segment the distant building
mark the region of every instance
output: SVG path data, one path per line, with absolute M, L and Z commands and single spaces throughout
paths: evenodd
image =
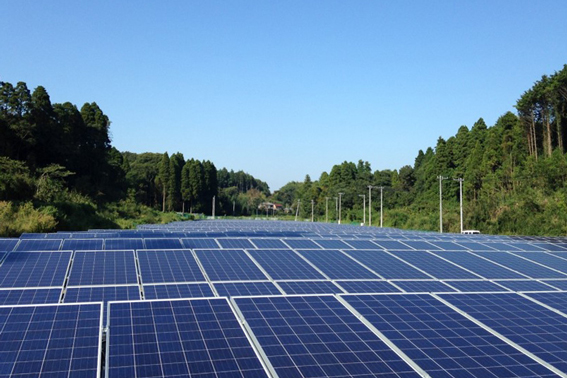
M 259 210 L 263 210 L 265 211 L 266 209 L 270 211 L 277 212 L 283 210 L 283 208 L 282 204 L 276 203 L 266 202 L 262 202 L 258 207 Z

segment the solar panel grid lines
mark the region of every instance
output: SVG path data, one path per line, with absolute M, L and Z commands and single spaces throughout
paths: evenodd
M 491 292 L 502 291 L 507 292 L 511 290 L 489 280 L 453 280 L 449 281 L 445 280 L 442 282 L 458 291 L 463 292 Z
M 539 292 L 521 293 L 517 293 L 517 294 L 534 302 L 541 306 L 553 311 L 562 316 L 567 318 L 567 292 L 547 291 L 541 291 Z
M 444 281 L 438 280 L 391 280 L 390 283 L 401 291 L 408 293 L 420 293 L 443 292 L 453 292 L 457 290 L 448 285 L 445 284 Z
M 144 299 L 168 299 L 191 298 L 195 298 L 218 297 L 219 295 L 211 284 L 207 282 L 193 282 L 191 283 L 177 283 L 151 284 L 143 285 L 144 293 Z
M 296 252 L 303 256 L 314 265 L 328 277 L 331 279 L 372 279 L 383 278 L 369 269 L 359 262 L 348 255 L 338 250 L 297 250 Z
M 310 281 L 275 281 L 274 284 L 276 284 L 284 294 L 289 295 L 314 294 L 328 294 L 345 293 L 346 291 L 341 287 L 334 282 L 336 281 L 324 280 L 314 280 Z
M 194 250 L 195 255 L 200 262 L 210 281 L 228 281 L 251 280 L 264 280 L 269 279 L 250 257 L 242 249 L 220 249 L 218 250 Z
M 181 239 L 177 238 L 144 238 L 145 249 L 165 250 L 166 249 L 179 249 L 184 248 L 182 244 Z
M 408 262 L 413 266 L 417 267 L 426 272 L 435 279 L 460 279 L 468 278 L 472 279 L 485 278 L 448 260 L 439 257 L 434 254 L 427 251 L 396 251 L 395 255 L 404 261 Z
M 567 356 L 564 347 L 565 334 L 567 333 L 567 319 L 559 313 L 542 306 L 530 299 L 516 293 L 499 293 L 474 294 L 468 293 L 442 294 L 432 294 L 433 296 L 479 325 L 537 361 L 560 376 L 566 376 Z
M 496 262 L 515 271 L 534 279 L 553 278 L 567 278 L 567 274 L 561 272 L 557 270 L 549 268 L 539 263 L 533 262 L 518 255 L 506 251 L 500 252 L 496 251 L 494 252 L 472 252 L 476 255 L 479 255 L 491 261 Z
M 99 378 L 101 366 L 102 328 L 102 303 L 79 303 L 77 304 L 31 304 L 12 306 L 0 306 L 0 344 L 2 352 L 2 357 L 0 361 L 0 371 L 3 377 L 86 377 Z
M 543 280 L 539 281 L 558 290 L 563 291 L 567 291 L 567 280 Z
M 5 258 L 0 268 L 0 287 L 7 288 L 53 287 L 62 287 L 66 278 L 70 264 L 72 251 L 57 251 L 19 252 L 10 252 Z
M 403 260 L 394 254 L 385 250 L 351 250 L 343 252 L 363 264 L 384 279 L 392 279 L 396 278 L 401 279 L 421 279 L 434 278 L 433 276 L 422 270 Z
M 138 273 L 136 269 L 135 254 L 134 250 L 122 251 L 117 250 L 105 251 L 75 251 L 71 260 L 71 267 L 68 276 L 68 285 L 73 286 L 117 285 L 138 284 Z
M 188 377 L 232 377 L 253 378 L 268 377 L 265 364 L 238 318 L 234 309 L 226 298 L 200 298 L 194 299 L 149 300 L 133 302 L 119 301 L 109 303 L 109 334 L 107 344 L 107 366 L 108 378 L 121 377 L 165 376 Z
M 282 295 L 285 294 L 273 281 L 245 281 L 243 282 L 214 282 L 212 285 L 220 297 L 247 296 L 278 295 Z
M 18 239 L 0 239 L 0 251 L 10 252 L 16 248 L 17 248 L 18 243 L 22 240 Z
M 244 325 L 249 331 L 258 348 L 268 360 L 270 368 L 280 377 L 330 377 L 379 376 L 414 377 L 420 376 L 407 361 L 403 359 L 395 352 L 355 314 L 341 303 L 335 295 L 285 295 L 287 296 L 233 297 L 231 299 L 237 312 L 244 321 Z
M 560 273 L 567 274 L 567 260 L 561 258 L 550 253 L 544 252 L 537 252 L 528 251 L 524 252 L 510 252 L 514 255 L 547 268 L 554 270 Z
M 143 284 L 152 283 L 185 282 L 198 282 L 207 281 L 204 270 L 196 256 L 193 250 L 185 249 L 177 250 L 136 250 L 137 261 L 139 265 L 140 280 Z
M 346 293 L 356 294 L 357 293 L 372 293 L 403 292 L 400 288 L 391 282 L 384 280 L 336 280 L 335 283 L 341 287 Z
M 217 238 L 216 240 L 223 250 L 224 249 L 254 249 L 255 247 L 248 239 L 244 239 L 228 238 L 225 239 L 221 238 Z
M 486 279 L 496 279 L 500 278 L 504 279 L 525 278 L 529 278 L 529 277 L 497 263 L 470 252 L 434 251 L 429 253 L 431 253 L 463 268 L 476 273 L 476 275 Z
M 247 250 L 246 253 L 260 266 L 267 276 L 274 280 L 294 279 L 299 280 L 329 278 L 314 265 L 300 254 L 287 248 L 283 250 L 262 249 L 254 250 Z
M 22 239 L 14 249 L 14 251 L 21 251 L 19 252 L 28 251 L 59 251 L 61 248 L 63 240 L 59 239 L 58 240 L 54 239 Z
M 493 282 L 514 292 L 544 291 L 557 290 L 551 285 L 549 285 L 539 280 L 531 279 L 527 280 L 496 280 Z
M 257 249 L 288 249 L 288 246 L 284 244 L 282 240 L 276 239 L 259 239 L 255 238 L 257 239 L 250 239 L 253 245 L 254 244 Z
M 50 303 L 55 304 L 60 302 L 62 287 L 60 288 L 41 288 L 19 289 L 0 289 L 0 305 L 12 305 L 35 304 L 43 304 Z
M 554 373 L 512 346 L 500 336 L 473 321 L 465 314 L 440 300 L 436 295 L 424 294 L 375 294 L 339 295 L 365 319 L 419 366 L 434 377 L 509 377 L 556 377 Z

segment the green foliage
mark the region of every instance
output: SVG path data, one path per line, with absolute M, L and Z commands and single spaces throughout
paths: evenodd
M 57 224 L 54 216 L 50 213 L 49 209 L 35 209 L 30 201 L 18 206 L 10 202 L 0 201 L 0 235 L 5 236 L 18 236 L 24 232 L 34 233 L 35 232 L 47 232 L 54 231 Z

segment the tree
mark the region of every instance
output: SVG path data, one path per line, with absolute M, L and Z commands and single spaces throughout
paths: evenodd
M 169 156 L 166 151 L 162 156 L 159 166 L 158 174 L 156 178 L 156 185 L 160 188 L 162 195 L 162 212 L 166 212 L 166 200 L 168 189 L 170 173 Z

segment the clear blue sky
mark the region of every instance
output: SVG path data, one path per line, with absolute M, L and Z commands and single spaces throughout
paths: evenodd
M 0 80 L 14 83 L 25 81 L 31 89 L 43 84 L 54 102 L 97 102 L 112 121 L 113 145 L 122 151 L 183 153 L 186 158 L 209 159 L 219 168 L 243 170 L 269 183 L 272 191 L 293 180 L 302 181 L 307 173 L 314 179 L 343 161 L 369 160 L 373 169 L 397 169 L 413 162 L 418 150 L 434 146 L 438 137 L 450 138 L 462 124 L 470 127 L 480 116 L 491 126 L 501 114 L 512 109 L 519 96 L 544 74 L 550 74 L 567 64 L 567 2 L 563 0 L 401 1 L 305 1 L 22 1 L 0 0 L 3 15 L 1 25 Z

